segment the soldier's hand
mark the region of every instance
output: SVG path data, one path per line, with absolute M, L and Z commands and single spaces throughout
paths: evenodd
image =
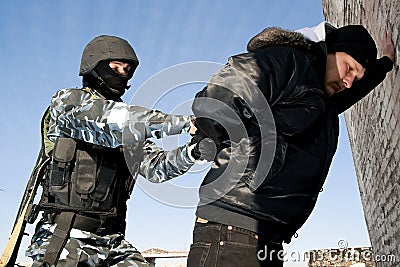
M 199 160 L 213 161 L 215 159 L 217 152 L 217 147 L 213 140 L 200 134 L 196 134 L 196 135 L 192 137 L 191 144 L 194 144 L 194 147 L 191 152 L 191 155 L 194 159 Z

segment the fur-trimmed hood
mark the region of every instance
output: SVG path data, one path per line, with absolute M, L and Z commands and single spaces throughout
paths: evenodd
M 260 49 L 268 47 L 277 46 L 292 46 L 301 47 L 307 49 L 311 49 L 311 41 L 304 36 L 304 35 L 300 33 L 287 30 L 277 27 L 271 27 L 265 29 L 261 32 L 252 38 L 247 45 L 247 49 L 250 53 Z

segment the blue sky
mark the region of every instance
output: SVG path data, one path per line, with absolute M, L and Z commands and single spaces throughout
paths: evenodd
M 84 47 L 91 39 L 100 34 L 116 35 L 127 39 L 136 50 L 140 63 L 131 83 L 132 87 L 124 97 L 125 102 L 130 102 L 137 88 L 158 72 L 175 65 L 193 61 L 208 61 L 224 64 L 230 55 L 244 52 L 248 40 L 265 27 L 276 26 L 292 30 L 315 25 L 324 20 L 320 0 L 294 1 L 284 0 L 254 1 L 95 1 L 17 1 L 6 0 L 0 2 L 0 21 L 1 51 L 0 78 L 2 85 L 2 102 L 0 108 L 1 141 L 0 180 L 0 250 L 5 246 L 28 178 L 35 161 L 40 145 L 40 119 L 52 96 L 58 90 L 64 88 L 79 87 L 81 83 L 78 73 L 81 54 Z M 297 250 L 301 252 L 317 248 L 336 248 L 338 240 L 345 239 L 352 246 L 365 246 L 369 245 L 347 134 L 343 118 L 341 120 L 340 143 L 329 176 L 312 215 L 298 233 L 299 237 L 286 247 L 290 251 Z M 169 250 L 187 250 L 191 242 L 191 232 L 194 222 L 194 208 L 182 208 L 164 204 L 147 195 L 137 186 L 129 203 L 127 239 L 141 250 L 156 247 Z M 192 172 L 177 179 L 174 183 L 195 186 L 201 182 L 201 173 Z M 169 112 L 183 100 L 173 94 L 164 105 L 161 100 L 156 106 L 163 111 Z M 202 84 L 193 84 L 179 89 L 184 98 L 190 101 L 194 94 L 202 88 Z M 23 251 L 29 239 L 25 237 L 20 259 L 24 262 Z M 306 263 L 298 264 L 290 263 L 285 266 L 306 266 Z M 27 230 L 32 233 L 32 225 Z

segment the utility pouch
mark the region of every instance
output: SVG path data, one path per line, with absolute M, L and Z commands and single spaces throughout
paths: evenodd
M 109 198 L 110 192 L 114 190 L 114 186 L 113 186 L 115 178 L 117 171 L 117 166 L 112 161 L 108 161 L 103 158 L 99 167 L 97 181 L 98 184 L 94 192 L 91 197 L 93 201 L 92 206 L 95 208 L 99 208 L 100 204 L 103 204 L 104 208 L 110 208 L 112 203 L 111 204 L 112 198 Z M 108 197 L 110 203 L 104 203 L 107 199 Z
M 71 138 L 67 138 L 59 137 L 56 141 L 54 149 L 52 155 L 52 160 L 50 164 L 48 176 L 49 185 L 48 190 L 49 197 L 52 198 L 55 204 L 65 205 L 69 205 L 69 192 L 68 190 L 76 152 L 77 142 Z
M 96 184 L 97 168 L 97 163 L 98 157 L 97 153 L 92 151 L 78 150 L 77 155 L 76 165 L 73 176 L 74 183 L 75 187 L 75 191 L 80 197 L 80 199 L 84 201 L 89 199 L 89 194 L 93 192 Z
M 49 178 L 50 182 L 50 186 L 60 186 L 64 185 L 64 183 L 69 181 L 71 169 L 71 163 L 74 158 L 77 144 L 75 140 L 71 138 L 66 138 L 61 137 L 57 138 L 53 152 L 53 156 L 50 169 Z

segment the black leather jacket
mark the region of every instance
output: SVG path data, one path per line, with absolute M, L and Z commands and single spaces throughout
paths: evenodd
M 240 227 L 265 235 L 272 240 L 290 242 L 291 237 L 310 215 L 326 177 L 333 157 L 336 150 L 339 130 L 338 115 L 366 95 L 382 81 L 392 66 L 391 60 L 385 57 L 377 61 L 377 68 L 369 71 L 362 80 L 354 83 L 353 87 L 328 98 L 324 91 L 324 82 L 326 58 L 325 46 L 324 42 L 316 43 L 306 40 L 307 45 L 290 40 L 283 45 L 276 44 L 251 52 L 231 57 L 225 67 L 212 77 L 207 86 L 197 94 L 192 108 L 197 120 L 198 128 L 222 147 L 199 189 L 200 199 L 196 215 L 208 220 Z M 201 101 L 205 98 L 213 101 Z M 265 157 L 262 153 L 271 154 Z

